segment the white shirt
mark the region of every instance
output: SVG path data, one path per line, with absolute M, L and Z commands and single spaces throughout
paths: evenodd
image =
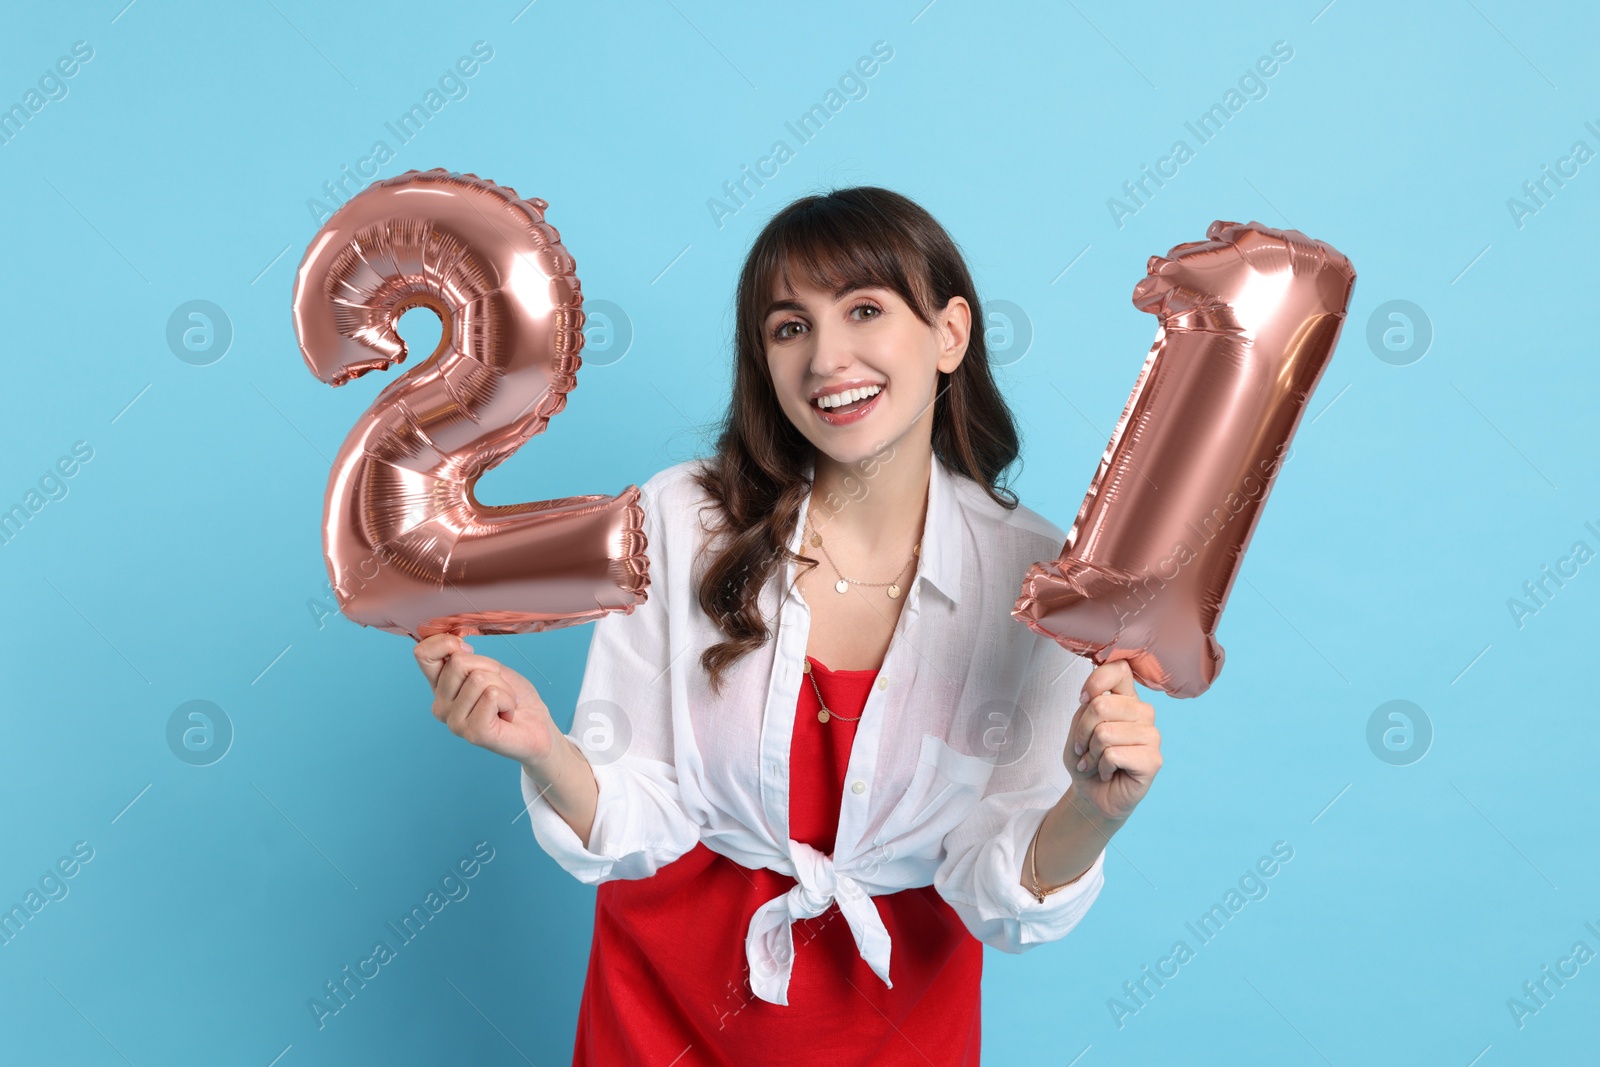
M 917 571 L 853 740 L 832 856 L 788 837 L 788 760 L 812 612 L 793 581 L 800 566 L 789 560 L 771 576 L 758 601 L 773 637 L 727 669 L 723 695 L 714 696 L 698 655 L 724 637 L 699 607 L 694 587 L 707 539 L 699 509 L 714 507 L 690 476 L 695 459 L 664 469 L 640 487 L 649 565 L 648 598 L 629 613 L 613 612 L 596 621 L 570 737 L 589 756 L 600 788 L 590 839 L 585 844 L 521 771 L 522 790 L 536 840 L 562 867 L 586 884 L 648 877 L 701 842 L 748 868 L 767 867 L 793 877 L 798 885 L 760 907 L 748 921 L 746 952 L 754 994 L 785 1005 L 793 959 L 792 920 L 819 916 L 836 902 L 866 963 L 890 987 L 890 939 L 871 896 L 932 884 L 978 940 L 1012 954 L 1067 935 L 1083 917 L 1103 886 L 1104 850 L 1077 882 L 1039 901 L 1019 884 L 1029 841 L 1049 810 L 1072 784 L 1063 754 L 1070 722 L 1092 665 L 1010 616 L 1028 565 L 1058 556 L 1066 533 L 1025 506 L 1003 509 L 972 479 L 949 470 L 935 457 L 931 465 L 927 513 Z M 804 526 L 797 523 L 788 547 L 799 550 Z

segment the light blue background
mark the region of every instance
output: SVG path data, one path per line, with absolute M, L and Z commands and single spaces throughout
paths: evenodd
M 113 3 L 8 5 L 0 48 L 0 107 L 16 102 L 79 39 L 95 55 L 0 153 L 0 242 L 9 317 L 0 508 L 18 503 L 78 440 L 94 455 L 0 552 L 0 593 L 9 607 L 0 765 L 0 906 L 18 902 L 78 840 L 95 856 L 0 954 L 0 1061 L 87 1064 L 567 1063 L 587 956 L 594 896 L 540 852 L 521 813 L 516 766 L 454 738 L 434 718 L 406 639 L 328 617 L 319 530 L 329 457 L 388 375 L 331 390 L 306 373 L 289 316 L 294 269 L 318 225 L 306 202 L 383 138 L 398 152 L 379 177 L 438 166 L 473 172 L 547 200 L 590 299 L 619 305 L 635 333 L 625 356 L 595 321 L 579 386 L 546 434 L 479 483 L 486 504 L 619 490 L 711 447 L 707 432 L 725 406 L 735 274 L 756 230 L 789 199 L 836 185 L 882 183 L 924 203 L 964 247 L 983 297 L 1023 309 L 988 323 L 1025 439 L 1024 502 L 1068 526 L 1155 332 L 1129 300 L 1147 259 L 1225 219 L 1295 227 L 1344 251 L 1359 272 L 1348 324 L 1265 511 L 1220 628 L 1228 665 L 1200 700 L 1155 699 L 1167 765 L 1108 858 L 1103 896 L 1069 938 L 1018 957 L 987 953 L 984 1018 L 986 1063 L 1535 1064 L 1593 1059 L 1600 962 L 1590 962 L 1519 1028 L 1506 1003 L 1600 925 L 1593 656 L 1600 564 L 1590 563 L 1519 629 L 1506 603 L 1581 540 L 1600 550 L 1593 333 L 1600 162 L 1589 163 L 1519 228 L 1506 202 L 1600 123 L 1592 5 L 1471 2 L 1134 5 L 1111 3 L 627 4 Z M 482 840 L 495 850 L 470 887 L 320 1031 L 306 1004 Z M 1294 859 L 1120 1029 L 1107 1003 L 1158 958 L 1278 840 Z M 589 630 L 480 639 L 478 647 L 529 676 L 568 723 Z M 221 706 L 236 732 L 225 759 L 194 768 L 168 749 L 168 717 L 196 698 Z M 235 331 L 229 351 L 207 366 L 180 361 L 165 340 L 173 309 L 198 298 L 221 305 Z M 1368 717 L 1392 698 L 1419 704 L 1435 732 L 1424 759 L 1394 767 L 1367 746 Z M 1368 346 L 1368 320 L 1391 299 L 1418 304 L 1435 336 L 1421 360 L 1395 366 Z M 384 129 L 480 39 L 495 55 L 408 145 Z M 895 54 L 809 144 L 784 130 L 881 39 Z M 1184 130 L 1281 39 L 1294 55 L 1207 145 Z M 782 137 L 796 157 L 720 229 L 706 202 Z M 1106 202 L 1181 137 L 1196 155 L 1119 229 Z M 410 313 L 404 332 L 429 351 L 427 313 Z

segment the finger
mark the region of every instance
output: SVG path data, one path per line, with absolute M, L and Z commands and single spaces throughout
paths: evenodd
M 450 635 L 433 635 L 418 642 L 413 649 L 413 655 L 431 686 L 435 685 L 450 649 Z
M 1090 769 L 1099 762 L 1106 748 L 1118 745 L 1149 743 L 1153 729 L 1141 723 L 1125 720 L 1109 720 L 1100 722 L 1089 737 L 1086 751 L 1078 762 L 1078 770 L 1083 771 Z
M 1126 659 L 1119 659 L 1099 665 L 1091 672 L 1080 694 L 1080 700 L 1086 703 L 1094 697 L 1107 691 L 1127 696 L 1136 696 L 1131 669 Z
M 1068 740 L 1072 751 L 1080 757 L 1086 749 L 1090 733 L 1100 720 L 1102 705 L 1089 701 L 1081 705 L 1075 714 L 1069 730 Z
M 453 655 L 445 660 L 435 683 L 436 698 L 447 704 L 453 704 L 468 674 L 467 668 Z
M 480 668 L 469 672 L 456 697 L 450 703 L 450 709 L 447 720 L 451 730 L 459 735 L 464 736 L 472 713 L 484 692 L 499 682 L 498 673 Z
M 1160 766 L 1160 757 L 1158 752 L 1146 745 L 1115 745 L 1105 749 L 1097 766 L 1097 775 L 1101 781 L 1109 781 L 1119 769 L 1141 783 L 1150 781 Z
M 1134 698 L 1113 692 L 1105 692 L 1093 698 L 1081 708 L 1068 735 L 1075 754 L 1082 755 L 1089 743 L 1090 735 L 1100 723 L 1108 721 L 1139 721 L 1147 719 L 1153 721 L 1153 709 L 1146 715 L 1143 708 L 1148 706 Z
M 451 655 L 460 651 L 471 649 L 461 639 L 451 634 L 445 633 L 430 636 L 417 643 L 412 651 L 430 685 L 435 685 L 445 663 Z
M 469 710 L 464 721 L 462 736 L 476 743 L 483 740 L 489 727 L 488 721 L 497 717 L 502 708 L 508 708 L 511 702 L 508 696 L 498 686 L 491 684 L 485 688 Z
M 1145 745 L 1159 752 L 1160 734 L 1152 724 L 1125 721 L 1102 724 L 1096 738 L 1092 738 L 1086 755 L 1092 767 L 1107 748 L 1128 744 Z
M 413 651 L 419 662 L 441 662 L 453 653 L 468 649 L 465 640 L 455 635 L 444 632 L 424 638 L 415 645 Z
M 435 690 L 448 701 L 455 701 L 461 690 L 461 685 L 473 670 L 490 670 L 499 675 L 499 662 L 489 657 L 465 652 L 457 652 L 448 657 Z
M 502 686 L 498 684 L 487 691 L 495 694 L 496 702 L 488 708 L 490 713 L 508 722 L 514 722 L 517 702 L 517 698 Z
M 1109 745 L 1131 743 L 1137 738 L 1125 728 L 1138 725 L 1123 721 L 1103 721 L 1098 723 L 1086 738 L 1084 744 L 1085 750 L 1079 759 L 1077 766 L 1080 771 L 1090 770 L 1098 763 L 1105 748 Z

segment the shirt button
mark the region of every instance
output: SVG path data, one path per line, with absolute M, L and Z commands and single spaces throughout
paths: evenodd
M 859 794 L 863 792 L 865 788 L 865 782 L 858 780 L 851 784 L 852 792 Z
M 881 690 L 883 690 L 887 688 L 889 684 L 888 679 L 884 676 L 880 675 L 876 680 L 876 687 Z

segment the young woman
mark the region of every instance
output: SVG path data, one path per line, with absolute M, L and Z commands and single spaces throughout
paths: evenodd
M 892 191 L 860 186 L 802 199 L 783 209 L 756 239 L 739 281 L 732 397 L 714 456 L 668 467 L 640 488 L 651 580 L 646 603 L 597 621 L 571 732 L 563 737 L 532 684 L 450 634 L 420 641 L 415 653 L 434 690 L 433 713 L 456 734 L 521 763 L 521 785 L 537 842 L 573 876 L 598 887 L 593 945 L 580 1013 L 574 1064 L 977 1064 L 983 943 L 1014 953 L 1068 934 L 1102 888 L 1104 847 L 1146 793 L 1162 762 L 1152 706 L 1138 699 L 1123 661 L 1095 667 L 1009 616 L 1027 566 L 1059 554 L 1066 534 L 996 485 L 1019 453 L 1017 430 L 988 367 L 979 301 L 958 248 L 927 211 Z

